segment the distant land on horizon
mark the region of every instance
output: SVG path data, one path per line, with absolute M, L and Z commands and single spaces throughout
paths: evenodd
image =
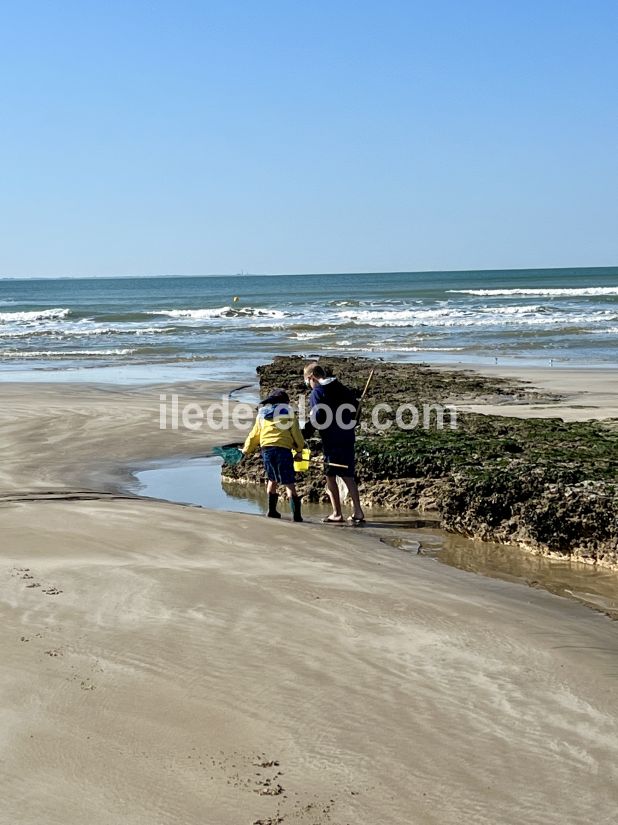
M 21 276 L 0 275 L 0 281 L 76 280 L 154 279 L 179 278 L 228 278 L 251 277 L 312 277 L 362 275 L 417 275 L 432 274 L 498 273 L 559 272 L 579 272 L 591 274 L 610 274 L 613 269 L 618 275 L 618 264 L 613 265 L 597 266 L 552 267 L 494 268 L 475 269 L 471 268 L 442 270 L 438 269 L 422 270 L 373 270 L 332 272 L 258 273 L 249 272 L 231 273 L 185 274 L 145 274 L 137 275 L 129 274 L 107 275 L 43 275 Z

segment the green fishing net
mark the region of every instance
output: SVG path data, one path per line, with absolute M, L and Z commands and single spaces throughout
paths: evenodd
M 226 465 L 235 466 L 243 459 L 243 454 L 239 448 L 239 445 L 235 444 L 218 446 L 213 449 L 213 454 L 220 456 Z

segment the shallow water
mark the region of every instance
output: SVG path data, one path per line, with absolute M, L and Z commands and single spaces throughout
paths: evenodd
M 154 462 L 146 469 L 134 474 L 139 485 L 137 491 L 141 495 L 180 503 L 197 505 L 213 509 L 256 514 L 263 512 L 264 504 L 259 497 L 242 494 L 250 491 L 242 485 L 234 485 L 234 491 L 226 490 L 221 483 L 221 459 L 210 457 L 190 459 Z
M 439 529 L 435 520 L 414 514 L 406 515 L 379 508 L 366 509 L 367 524 L 360 528 L 335 527 L 331 529 L 360 529 L 401 552 L 418 554 L 465 571 L 541 588 L 557 595 L 575 599 L 618 620 L 618 575 L 608 570 L 595 568 L 578 562 L 537 556 L 516 547 L 471 540 Z M 221 483 L 220 458 L 205 457 L 154 462 L 147 468 L 135 473 L 136 483 L 134 491 L 144 496 L 227 511 L 262 515 L 266 511 L 267 499 L 265 489 L 236 483 Z M 303 512 L 309 521 L 317 521 L 328 512 L 325 504 L 304 503 Z M 282 500 L 280 508 L 286 518 L 286 508 Z
M 144 496 L 163 499 L 179 503 L 196 505 L 219 510 L 257 514 L 265 514 L 267 507 L 267 496 L 265 488 L 230 482 L 222 483 L 220 470 L 222 461 L 217 457 L 205 456 L 196 458 L 152 462 L 149 467 L 134 474 L 138 484 L 135 491 Z M 400 519 L 390 511 L 373 508 L 365 510 L 369 519 L 380 518 L 382 522 L 396 527 L 409 523 L 416 526 L 420 519 Z M 303 512 L 308 518 L 318 520 L 327 514 L 326 505 L 307 502 L 303 504 Z M 279 508 L 283 513 L 287 509 L 282 495 Z M 428 520 L 420 520 L 423 525 Z
M 557 594 L 570 597 L 606 612 L 614 618 L 618 618 L 618 578 L 617 573 L 605 568 L 598 568 L 579 562 L 566 559 L 540 556 L 509 546 L 489 544 L 484 542 L 474 542 L 473 551 L 454 541 L 448 542 L 440 554 L 440 561 L 464 570 L 490 576 L 522 581 L 532 587 L 540 587 Z

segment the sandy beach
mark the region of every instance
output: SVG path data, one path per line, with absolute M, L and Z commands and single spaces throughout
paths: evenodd
M 618 802 L 618 695 L 616 691 L 618 639 L 612 621 L 575 603 L 540 591 L 457 571 L 428 558 L 402 553 L 355 529 L 292 524 L 123 496 L 122 486 L 130 469 L 148 458 L 205 453 L 227 434 L 158 430 L 160 387 L 138 388 L 4 383 L 0 424 L 0 532 L 2 548 L 1 600 L 3 809 L 0 821 L 25 825 L 95 823 L 222 825 L 297 823 L 304 825 L 467 823 L 614 823 Z M 203 383 L 173 388 L 187 398 L 219 398 L 228 387 Z
M 487 414 L 524 417 L 558 417 L 566 421 L 602 420 L 610 418 L 618 418 L 618 369 L 597 368 L 588 370 L 580 368 L 575 369 L 559 368 L 487 366 L 477 371 L 487 376 L 495 376 L 522 381 L 531 387 L 561 397 L 553 402 L 533 404 L 491 404 L 483 403 L 462 405 L 460 409 Z

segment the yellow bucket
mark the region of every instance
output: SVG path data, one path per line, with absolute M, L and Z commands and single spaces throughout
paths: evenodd
M 311 453 L 309 449 L 305 448 L 301 452 L 295 454 L 294 465 L 294 472 L 300 473 L 308 471 L 309 467 Z M 300 454 L 300 458 L 298 457 Z

